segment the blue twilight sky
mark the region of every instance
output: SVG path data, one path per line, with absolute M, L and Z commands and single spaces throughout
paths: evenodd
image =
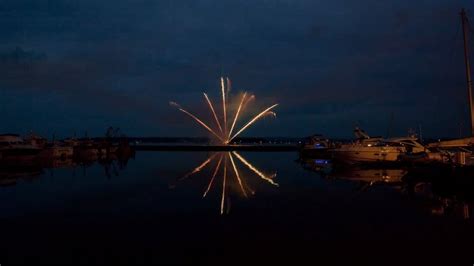
M 232 79 L 234 96 L 246 89 L 258 96 L 250 112 L 254 112 L 268 104 L 279 103 L 277 119 L 267 118 L 246 132 L 245 136 L 303 136 L 316 133 L 337 137 L 351 137 L 353 125 L 358 124 L 374 135 L 385 135 L 390 123 L 394 134 L 405 134 L 409 128 L 422 126 L 425 136 L 456 136 L 468 130 L 467 102 L 459 11 L 464 6 L 474 21 L 474 2 L 469 0 L 252 0 L 120 0 L 108 1 L 86 0 L 0 0 L 0 109 L 2 119 L 0 132 L 24 133 L 31 130 L 50 137 L 53 133 L 62 137 L 76 134 L 103 135 L 108 126 L 117 126 L 130 136 L 204 136 L 208 135 L 181 113 L 169 106 L 168 101 L 174 100 L 191 110 L 207 115 L 201 92 L 206 91 L 217 100 L 220 75 L 227 75 Z

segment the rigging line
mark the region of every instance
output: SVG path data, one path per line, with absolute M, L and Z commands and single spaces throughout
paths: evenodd
M 458 26 L 456 32 L 456 33 L 452 41 L 454 44 L 455 45 L 451 46 L 451 49 L 449 53 L 451 59 L 453 59 L 454 54 L 457 50 L 456 48 L 459 41 L 460 43 L 461 38 L 458 36 L 460 36 L 460 32 L 462 28 L 462 22 L 458 22 Z
M 463 29 L 462 21 L 459 21 L 458 24 L 456 35 L 454 40 L 454 44 L 451 48 L 450 55 L 449 67 L 450 65 L 452 67 L 455 63 L 455 58 L 459 56 L 459 51 L 462 50 L 463 43 L 462 40 L 463 38 L 461 32 Z M 465 96 L 461 95 L 459 95 L 456 100 L 458 108 L 457 112 L 460 117 L 466 112 L 463 108 L 459 108 L 460 106 L 464 106 Z M 445 79 L 448 74 L 445 71 L 444 76 Z M 459 60 L 460 63 L 463 60 Z
M 468 29 L 471 29 L 469 17 L 469 15 L 467 11 L 468 10 L 465 10 L 465 14 L 466 24 L 468 27 Z
M 466 18 L 466 23 L 468 28 L 468 32 L 472 35 L 468 36 L 471 39 L 469 40 L 474 40 L 474 28 L 472 27 L 468 18 Z M 472 44 L 471 45 L 474 49 L 474 44 Z M 471 51 L 470 49 L 469 51 Z
M 470 21 L 469 16 L 467 13 L 467 10 L 466 12 L 466 17 L 465 15 L 466 20 L 466 22 L 465 20 L 468 29 L 468 33 L 469 31 L 472 35 L 473 34 L 472 38 L 473 36 L 474 38 L 474 29 L 471 25 Z

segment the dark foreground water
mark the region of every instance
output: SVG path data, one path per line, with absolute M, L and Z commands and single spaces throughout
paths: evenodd
M 473 176 L 456 177 L 438 170 L 428 169 L 412 172 L 402 169 L 338 168 L 334 170 L 325 160 L 305 159 L 299 162 L 297 153 L 236 153 L 174 152 L 138 152 L 134 158 L 127 161 L 94 162 L 88 166 L 64 162 L 65 168 L 42 168 L 32 167 L 5 171 L 0 174 L 0 264 L 28 263 L 33 265 L 59 263 L 77 263 L 90 264 L 112 262 L 116 264 L 158 263 L 169 264 L 195 263 L 218 264 L 244 264 L 284 262 L 288 264 L 338 264 L 353 265 L 360 262 L 382 265 L 474 265 Z

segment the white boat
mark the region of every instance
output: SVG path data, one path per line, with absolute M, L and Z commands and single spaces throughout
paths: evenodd
M 48 140 L 45 138 L 35 134 L 31 132 L 26 137 L 25 135 L 24 142 L 26 143 L 39 148 L 42 149 L 46 147 L 48 143 Z
M 337 160 L 351 163 L 364 162 L 393 162 L 398 160 L 399 156 L 406 153 L 406 148 L 401 145 L 396 145 L 390 144 L 380 140 L 376 141 L 368 140 L 370 141 L 360 141 L 348 144 L 343 144 L 339 147 L 332 150 L 333 157 Z
M 14 134 L 2 134 L 0 137 L 0 158 L 4 160 L 9 159 L 19 160 L 22 159 L 32 159 L 40 153 L 42 149 L 39 147 L 26 142 L 18 135 Z
M 347 144 L 342 144 L 338 147 L 331 150 L 334 159 L 340 161 L 349 163 L 370 162 L 394 162 L 399 161 L 400 157 L 408 153 L 412 153 L 427 152 L 426 148 L 413 137 L 406 137 L 386 139 L 380 138 L 370 138 L 362 129 L 357 128 L 353 131 L 358 138 L 355 142 Z
M 47 158 L 69 158 L 73 156 L 73 147 L 69 145 L 64 142 L 56 141 L 51 142 L 53 143 L 48 143 L 47 139 L 32 133 L 31 133 L 25 138 L 24 142 L 31 145 L 41 149 L 39 155 L 42 159 Z

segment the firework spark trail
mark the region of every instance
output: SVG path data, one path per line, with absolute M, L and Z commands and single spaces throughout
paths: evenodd
M 229 197 L 227 197 L 227 203 L 226 214 L 229 214 L 230 213 L 231 205 L 231 198 Z
M 230 130 L 228 135 L 226 136 L 227 140 L 229 139 L 232 133 L 237 120 L 238 120 L 239 115 L 244 102 L 246 98 L 247 93 L 245 92 L 242 97 L 242 99 L 239 105 L 238 109 L 236 113 Z
M 243 105 L 243 107 L 241 108 L 245 109 L 245 108 L 250 101 L 255 99 L 255 95 L 251 95 L 251 96 L 247 98 L 247 99 Z
M 232 165 L 237 179 L 244 196 L 247 197 L 248 197 L 246 192 L 243 186 L 242 181 L 240 177 L 239 173 L 235 164 L 233 158 L 232 154 L 229 152 L 228 154 Z
M 179 181 L 183 180 L 196 173 L 199 172 L 212 161 L 216 154 L 214 154 L 210 157 L 200 165 L 198 166 L 192 171 L 187 174 L 181 178 L 180 177 Z
M 255 190 L 252 189 L 247 185 L 246 184 L 247 190 L 249 190 L 251 195 L 255 195 Z
M 221 140 L 223 142 L 225 142 L 219 135 L 206 124 L 203 122 L 198 118 L 194 115 L 180 107 L 176 104 L 177 109 L 183 112 L 194 119 L 197 122 L 201 125 L 211 133 Z
M 232 88 L 231 84 L 231 80 L 227 77 L 226 76 L 227 88 L 227 94 L 229 94 L 231 90 L 231 86 Z
M 224 79 L 225 78 L 221 77 L 221 86 L 222 98 L 223 110 L 224 128 L 224 135 L 227 135 L 227 119 L 226 102 L 226 95 L 225 90 Z M 224 140 L 223 142 L 225 142 Z
M 220 79 L 222 102 L 222 109 L 223 115 L 222 119 L 218 116 L 210 99 L 206 93 L 203 93 L 211 111 L 216 124 L 219 130 L 216 128 L 212 128 L 198 117 L 182 108 L 180 105 L 175 102 L 170 102 L 170 104 L 178 109 L 192 118 L 218 139 L 225 145 L 229 144 L 231 141 L 255 122 L 261 118 L 268 116 L 277 117 L 274 111 L 269 111 L 279 105 L 277 104 L 273 105 L 254 117 L 237 132 L 233 136 L 232 134 L 238 121 L 240 116 L 242 116 L 246 107 L 251 101 L 255 99 L 255 95 L 248 96 L 247 91 L 243 95 L 236 113 L 231 125 L 230 130 L 228 130 L 227 109 L 228 99 L 232 85 L 231 80 L 227 77 L 221 77 Z
M 216 123 L 219 128 L 220 131 L 223 135 L 223 130 L 219 121 L 216 113 L 214 108 L 213 107 L 212 103 L 208 97 L 209 96 L 205 93 L 203 93 L 208 104 L 214 117 Z
M 177 103 L 173 101 L 171 101 L 168 103 L 172 106 L 179 108 L 181 108 L 181 106 Z
M 272 178 L 270 178 L 266 176 L 262 173 L 245 159 L 239 154 L 238 153 L 234 151 L 233 154 L 245 165 L 251 170 L 265 180 L 271 184 L 277 186 L 279 186 L 280 185 L 272 180 L 272 179 L 275 175 L 272 176 Z
M 263 117 L 270 116 L 274 117 L 275 118 L 276 117 L 276 113 L 272 111 L 270 111 L 266 112 L 263 116 Z
M 224 166 L 223 183 L 222 188 L 221 205 L 220 214 L 222 215 L 224 211 L 225 193 L 226 182 L 227 164 L 227 159 L 225 156 L 224 161 Z
M 215 169 L 211 179 L 207 188 L 203 195 L 203 198 L 207 196 L 207 194 L 212 186 L 214 180 L 219 170 L 219 168 L 223 158 L 222 153 L 221 155 Z
M 229 142 L 237 136 L 242 132 L 256 121 L 263 116 L 269 111 L 279 105 L 277 104 L 275 104 L 266 109 L 259 114 L 257 115 L 250 121 L 241 129 L 237 132 L 234 136 L 227 140 L 227 142 Z

